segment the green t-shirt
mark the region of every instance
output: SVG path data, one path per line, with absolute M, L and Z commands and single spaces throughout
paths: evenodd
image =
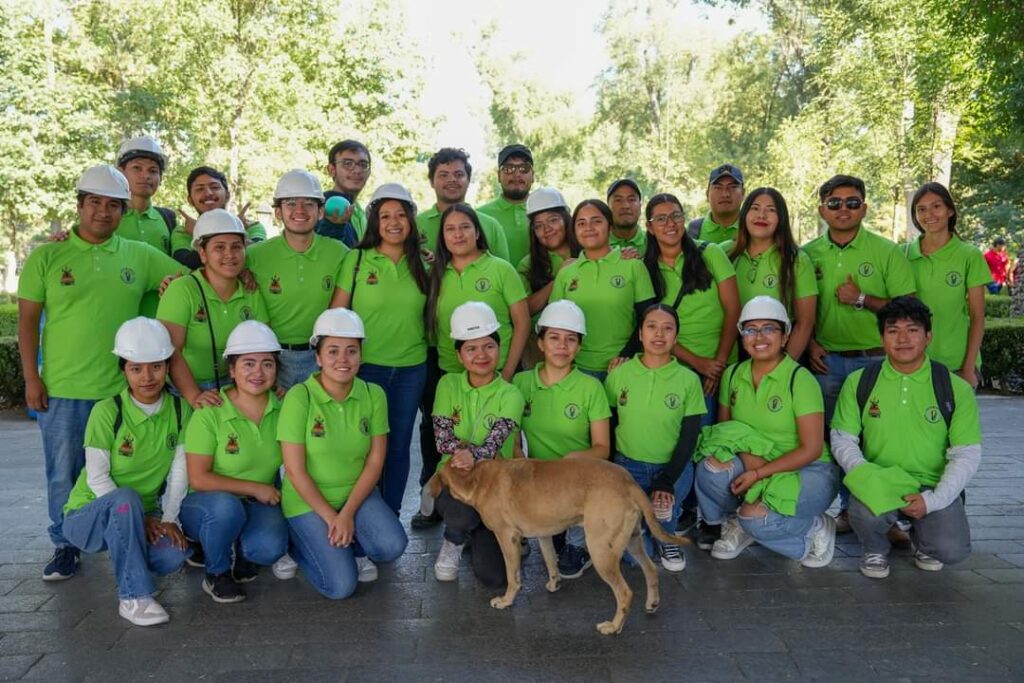
M 933 338 L 928 350 L 929 355 L 952 370 L 961 370 L 966 352 L 970 322 L 968 302 L 968 290 L 975 287 L 983 287 L 992 281 L 991 272 L 980 250 L 953 235 L 947 244 L 929 256 L 922 255 L 920 248 L 920 238 L 906 246 L 907 257 L 914 275 L 917 295 L 931 310 Z M 981 357 L 979 352 L 976 364 L 981 368 Z
M 414 279 L 405 256 L 396 264 L 387 256 L 374 249 L 356 250 L 349 253 L 344 262 L 338 286 L 351 296 L 350 307 L 363 319 L 366 335 L 362 349 L 362 362 L 389 367 L 410 367 L 426 361 L 427 343 L 424 312 L 427 298 Z M 357 263 L 359 271 L 356 276 Z
M 454 342 L 450 336 L 450 321 L 452 312 L 461 304 L 471 301 L 482 301 L 493 309 L 499 323 L 500 349 L 499 368 L 503 366 L 507 357 L 513 330 L 511 325 L 510 306 L 526 298 L 526 293 L 514 268 L 506 261 L 485 253 L 458 273 L 450 264 L 442 278 L 436 313 L 437 319 L 437 342 L 440 368 L 447 373 L 459 373 L 463 368 L 454 348 Z
M 238 323 L 249 320 L 256 320 L 268 324 L 270 320 L 262 294 L 258 290 L 249 294 L 239 282 L 233 295 L 226 302 L 221 300 L 200 270 L 189 276 L 176 279 L 169 285 L 161 298 L 157 316 L 159 320 L 186 328 L 186 337 L 182 352 L 196 382 L 200 384 L 215 381 L 214 355 L 217 360 L 221 382 L 227 382 L 229 376 L 226 364 L 222 357 L 230 333 Z M 211 349 L 210 322 L 217 348 Z M 204 305 L 200 287 L 204 293 L 209 310 Z
M 349 249 L 340 241 L 314 234 L 312 245 L 304 252 L 297 252 L 289 246 L 283 235 L 251 246 L 247 251 L 246 262 L 256 279 L 276 335 L 281 344 L 307 344 L 316 318 L 329 306 L 336 287 L 340 287 L 342 263 Z
M 501 226 L 507 241 L 508 249 L 508 261 L 513 264 L 518 264 L 529 251 L 529 220 L 526 214 L 526 202 L 512 203 L 508 201 L 502 196 L 477 208 L 478 213 L 486 214 L 496 220 Z
M 483 232 L 487 240 L 488 250 L 492 255 L 512 263 L 509 254 L 509 248 L 505 233 L 501 225 L 488 214 L 478 212 L 478 217 Z M 440 230 L 440 220 L 441 214 L 436 205 L 417 215 L 416 220 L 417 228 L 420 232 L 422 244 L 432 252 L 435 251 Z
M 728 226 L 722 226 L 716 223 L 712 217 L 712 215 L 709 211 L 701 220 L 701 225 L 699 234 L 697 239 L 717 244 L 731 240 L 735 240 L 738 233 L 738 216 L 736 221 Z
M 174 400 L 168 393 L 164 393 L 161 407 L 151 416 L 147 416 L 133 401 L 127 388 L 119 393 L 122 404 L 122 422 L 116 434 L 113 429 L 118 409 L 113 398 L 108 398 L 97 403 L 92 409 L 86 426 L 84 446 L 104 450 L 110 453 L 110 477 L 118 487 L 131 489 L 140 495 L 146 512 L 156 511 L 161 490 L 170 470 L 178 445 L 183 439 L 191 408 L 185 400 L 179 400 L 182 427 L 180 431 Z M 97 498 L 89 486 L 87 472 L 82 470 L 64 507 L 64 513 L 80 509 Z
M 277 432 L 280 402 L 272 390 L 268 395 L 269 399 L 260 423 L 255 424 L 238 410 L 228 397 L 226 388 L 220 391 L 222 405 L 215 407 L 207 407 L 197 411 L 186 430 L 185 443 L 186 453 L 213 457 L 212 470 L 216 474 L 234 479 L 269 484 L 274 482 L 282 462 L 281 449 L 277 439 Z
M 618 355 L 633 333 L 636 323 L 634 304 L 654 298 L 654 290 L 642 259 L 623 259 L 619 250 L 613 248 L 608 254 L 596 260 L 589 259 L 582 252 L 574 262 L 558 271 L 549 300 L 570 299 L 584 311 L 588 330 L 576 360 L 578 366 L 591 371 L 605 371 L 610 361 Z
M 881 341 L 877 326 L 876 314 L 866 307 L 858 311 L 851 305 L 841 304 L 835 294 L 837 288 L 851 276 L 854 282 L 864 294 L 887 299 L 914 293 L 915 289 L 913 274 L 903 253 L 893 242 L 868 230 L 862 226 L 853 240 L 844 247 L 838 246 L 827 233 L 806 244 L 803 248 L 813 263 L 818 286 L 817 313 L 815 331 L 816 340 L 828 351 L 862 350 L 880 347 Z
M 633 236 L 629 238 L 620 238 L 615 235 L 614 232 L 610 233 L 610 245 L 614 248 L 624 248 L 631 247 L 637 250 L 642 258 L 646 249 L 647 239 L 647 231 L 642 227 L 638 226 Z
M 897 466 L 917 479 L 922 486 L 934 487 L 945 470 L 947 447 L 981 444 L 980 419 L 975 396 L 969 384 L 953 373 L 951 377 L 955 407 L 948 434 L 945 422 L 937 405 L 931 378 L 930 362 L 927 356 L 921 367 L 909 375 L 895 371 L 887 359 L 882 362 L 882 370 L 861 414 L 855 393 L 863 369 L 851 373 L 844 383 L 839 396 L 831 427 L 855 435 L 862 435 L 862 448 L 867 461 L 886 467 Z
M 193 236 L 186 231 L 184 224 L 178 224 L 171 234 L 170 241 L 171 255 L 181 250 L 192 250 L 192 244 Z M 246 229 L 246 235 L 251 244 L 266 240 L 267 236 L 266 228 L 259 222 L 257 221 L 250 224 Z
M 611 414 L 602 385 L 598 380 L 575 369 L 560 381 L 550 386 L 545 385 L 538 374 L 544 364 L 540 363 L 532 369 L 516 374 L 512 382 L 525 399 L 522 421 L 522 430 L 527 440 L 529 458 L 548 460 L 561 459 L 567 453 L 589 449 L 591 445 L 591 423 L 611 418 Z
M 344 401 L 338 402 L 327 393 L 318 380 L 321 373 L 317 372 L 302 383 L 292 387 L 285 396 L 278 421 L 278 441 L 304 445 L 306 470 L 327 502 L 337 510 L 344 505 L 362 472 L 370 452 L 373 437 L 387 434 L 389 430 L 386 396 L 378 385 L 355 379 L 349 394 Z M 282 508 L 285 517 L 290 518 L 310 512 L 311 508 L 299 494 L 289 478 L 285 475 L 282 488 Z
M 707 413 L 701 382 L 696 373 L 673 360 L 659 368 L 651 369 L 643 364 L 641 353 L 611 371 L 605 381 L 606 400 L 617 410 L 618 422 L 615 432 L 617 450 L 630 459 L 655 464 L 665 464 L 669 462 L 679 440 L 683 417 Z
M 524 407 L 524 398 L 517 388 L 503 379 L 499 374 L 487 385 L 477 388 L 470 386 L 467 371 L 443 375 L 438 384 L 432 412 L 432 416 L 447 417 L 453 421 L 455 437 L 471 445 L 480 446 L 488 435 L 495 421 L 500 418 L 512 419 L 517 426 L 521 425 Z M 508 459 L 513 457 L 516 434 L 509 435 L 500 450 L 501 457 Z M 445 453 L 439 463 L 438 470 L 450 459 L 451 453 Z
M 741 307 L 755 297 L 763 295 L 783 301 L 783 293 L 780 288 L 781 259 L 774 243 L 765 252 L 753 257 L 746 251 L 741 252 L 733 261 L 735 268 Z M 792 304 L 797 300 L 818 295 L 818 288 L 813 265 L 809 256 L 800 248 L 797 253 L 797 258 L 793 284 L 795 292 L 794 300 L 788 308 L 791 318 L 795 318 L 795 308 Z M 733 241 L 720 245 L 727 254 L 731 252 Z
M 702 257 L 712 276 L 712 281 L 707 290 L 693 292 L 683 297 L 677 309 L 680 321 L 677 342 L 697 356 L 714 358 L 718 350 L 725 313 L 719 296 L 719 284 L 735 276 L 735 272 L 724 251 L 716 244 L 709 243 L 704 246 Z M 684 255 L 680 253 L 672 269 L 659 260 L 658 267 L 665 284 L 665 295 L 661 302 L 673 306 L 682 285 L 682 274 L 685 261 Z
M 115 334 L 122 323 L 139 315 L 140 305 L 146 292 L 157 290 L 164 277 L 181 272 L 183 266 L 148 244 L 124 239 L 116 235 L 98 246 L 86 242 L 73 230 L 66 241 L 47 243 L 35 249 L 27 258 L 20 276 L 18 294 L 20 298 L 42 304 L 46 319 L 42 335 L 43 368 L 42 377 L 50 396 L 73 399 L 104 399 L 116 393 L 124 386 L 124 377 L 118 368 L 117 357 L 112 354 Z

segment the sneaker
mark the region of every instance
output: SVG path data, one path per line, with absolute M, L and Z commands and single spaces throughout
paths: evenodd
M 586 549 L 566 543 L 559 554 L 557 566 L 559 577 L 563 579 L 575 579 L 580 577 L 586 570 L 592 566 L 592 560 Z
M 438 581 L 453 581 L 457 579 L 460 561 L 464 545 L 457 545 L 447 540 L 444 540 L 436 561 L 434 566 L 435 576 Z
M 378 570 L 376 566 L 369 557 L 355 557 L 358 573 L 357 581 L 361 583 L 376 581 L 378 578 Z
M 256 579 L 259 573 L 259 566 L 247 560 L 236 551 L 236 553 L 231 574 L 236 583 L 247 583 Z
M 42 577 L 44 581 L 60 581 L 72 578 L 76 573 L 79 562 L 80 554 L 78 549 L 72 546 L 63 546 L 56 549 L 44 569 Z
M 859 566 L 860 571 L 865 577 L 876 579 L 883 579 L 888 577 L 890 573 L 890 565 L 886 556 L 881 554 L 871 553 L 864 555 L 861 559 Z
M 853 530 L 849 520 L 849 510 L 842 510 L 834 519 L 836 526 L 836 534 L 844 534 L 849 533 Z
M 441 515 L 435 510 L 432 514 L 425 515 L 421 512 L 417 512 L 411 519 L 410 525 L 412 529 L 419 530 L 425 529 L 438 525 L 442 520 Z
M 150 626 L 169 622 L 169 616 L 165 609 L 152 597 L 119 600 L 119 615 L 134 625 L 139 626 Z
M 689 534 L 698 523 L 698 519 L 697 510 L 683 509 L 677 524 L 676 531 L 677 535 L 683 536 Z
M 435 506 L 435 498 L 430 493 L 426 487 L 422 487 L 420 494 L 420 514 L 424 516 L 429 517 L 434 514 Z
M 243 587 L 232 578 L 230 572 L 226 572 L 221 574 L 213 574 L 207 573 L 202 584 L 202 588 L 215 602 L 224 604 L 239 602 L 245 600 L 246 596 Z
M 802 566 L 810 568 L 818 568 L 827 566 L 833 559 L 835 547 L 836 529 L 836 521 L 826 513 L 819 516 L 819 527 L 811 537 L 807 554 L 801 561 Z
M 700 520 L 697 525 L 697 548 L 707 551 L 711 550 L 714 544 L 721 536 L 721 524 L 712 525 Z
M 275 577 L 280 580 L 289 580 L 294 578 L 297 573 L 298 566 L 294 559 L 287 554 L 285 554 L 272 565 L 272 571 Z
M 187 539 L 189 548 L 192 552 L 190 556 L 186 559 L 186 563 L 190 566 L 196 568 L 205 568 L 205 557 L 201 543 L 192 539 Z
M 731 518 L 722 526 L 721 537 L 712 545 L 711 556 L 716 559 L 729 560 L 736 558 L 743 550 L 754 542 L 753 537 L 746 533 L 735 518 Z
M 942 562 L 932 557 L 925 554 L 919 550 L 916 550 L 914 554 L 914 562 L 918 569 L 935 572 L 943 569 L 944 565 Z
M 686 566 L 686 561 L 685 556 L 677 545 L 669 544 L 659 546 L 659 553 L 662 565 L 664 569 L 670 572 L 680 572 L 684 570 Z

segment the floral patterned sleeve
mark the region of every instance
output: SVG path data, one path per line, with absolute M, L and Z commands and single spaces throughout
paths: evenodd
M 517 427 L 516 422 L 509 418 L 498 418 L 493 424 L 487 436 L 484 440 L 482 445 L 478 446 L 469 445 L 469 449 L 473 455 L 475 460 L 489 459 L 493 459 L 501 448 L 510 435 L 514 433 Z
M 449 455 L 453 454 L 460 444 L 454 433 L 454 423 L 450 417 L 440 416 L 434 416 L 431 417 L 435 435 L 435 442 L 438 453 L 445 455 Z

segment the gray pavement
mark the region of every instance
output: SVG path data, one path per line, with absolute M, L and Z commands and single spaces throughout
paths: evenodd
M 678 576 L 661 571 L 662 606 L 655 616 L 643 614 L 642 576 L 634 568 L 625 575 L 638 595 L 622 636 L 598 636 L 594 624 L 611 616 L 614 603 L 609 589 L 591 572 L 552 595 L 543 590 L 544 572 L 536 550 L 526 563 L 524 588 L 513 608 L 498 612 L 487 605 L 492 592 L 476 586 L 467 566 L 456 584 L 437 584 L 431 570 L 441 531 L 411 532 L 407 554 L 392 567 L 382 567 L 379 582 L 361 586 L 351 599 L 337 603 L 320 598 L 303 580 L 278 581 L 267 571 L 247 587 L 249 600 L 235 605 L 215 605 L 200 591 L 200 569 L 163 579 L 159 598 L 172 614 L 171 624 L 151 629 L 132 627 L 117 616 L 116 596 L 107 555 L 85 556 L 79 577 L 59 584 L 44 584 L 39 575 L 49 555 L 40 440 L 35 424 L 12 412 L 0 416 L 0 680 L 105 681 L 117 680 L 324 681 L 696 681 L 780 680 L 1024 681 L 1024 398 L 982 397 L 985 459 L 967 494 L 975 552 L 963 563 L 934 574 L 916 570 L 907 550 L 895 552 L 891 578 L 874 582 L 857 573 L 858 544 L 852 535 L 841 537 L 835 561 L 826 569 L 811 570 L 755 547 L 728 563 L 688 549 L 688 568 Z M 415 492 L 410 487 L 406 507 L 412 508 Z

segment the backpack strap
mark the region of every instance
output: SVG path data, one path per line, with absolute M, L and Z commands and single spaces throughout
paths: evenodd
M 955 402 L 950 371 L 946 366 L 936 360 L 931 360 L 931 374 L 933 389 L 939 410 L 946 424 L 947 432 L 949 431 L 955 409 Z
M 116 407 L 116 412 L 113 427 L 113 437 L 116 439 L 117 434 L 123 423 L 123 403 L 121 395 L 118 393 L 113 396 L 113 400 Z
M 687 231 L 694 240 L 698 239 L 700 234 L 704 218 L 703 217 L 699 217 L 691 220 L 688 225 Z
M 794 395 L 794 391 L 795 381 L 798 373 L 804 368 L 798 364 L 794 368 L 791 374 L 789 384 L 789 390 L 790 398 L 792 399 Z
M 862 419 L 863 413 L 868 401 L 871 392 L 876 384 L 882 368 L 882 362 L 879 361 L 865 367 L 859 379 L 856 394 L 857 402 L 859 409 L 859 415 Z
M 365 250 L 357 248 L 358 253 L 352 279 L 352 284 L 350 294 L 350 298 L 348 306 L 349 309 L 354 311 L 354 296 L 357 284 L 358 277 L 361 267 L 361 261 Z
M 176 226 L 176 214 L 172 209 L 164 207 L 154 207 L 164 220 L 169 232 L 173 232 Z
M 174 395 L 170 395 L 172 396 L 176 419 L 177 430 L 176 435 L 180 433 L 182 428 L 182 412 L 181 397 Z

